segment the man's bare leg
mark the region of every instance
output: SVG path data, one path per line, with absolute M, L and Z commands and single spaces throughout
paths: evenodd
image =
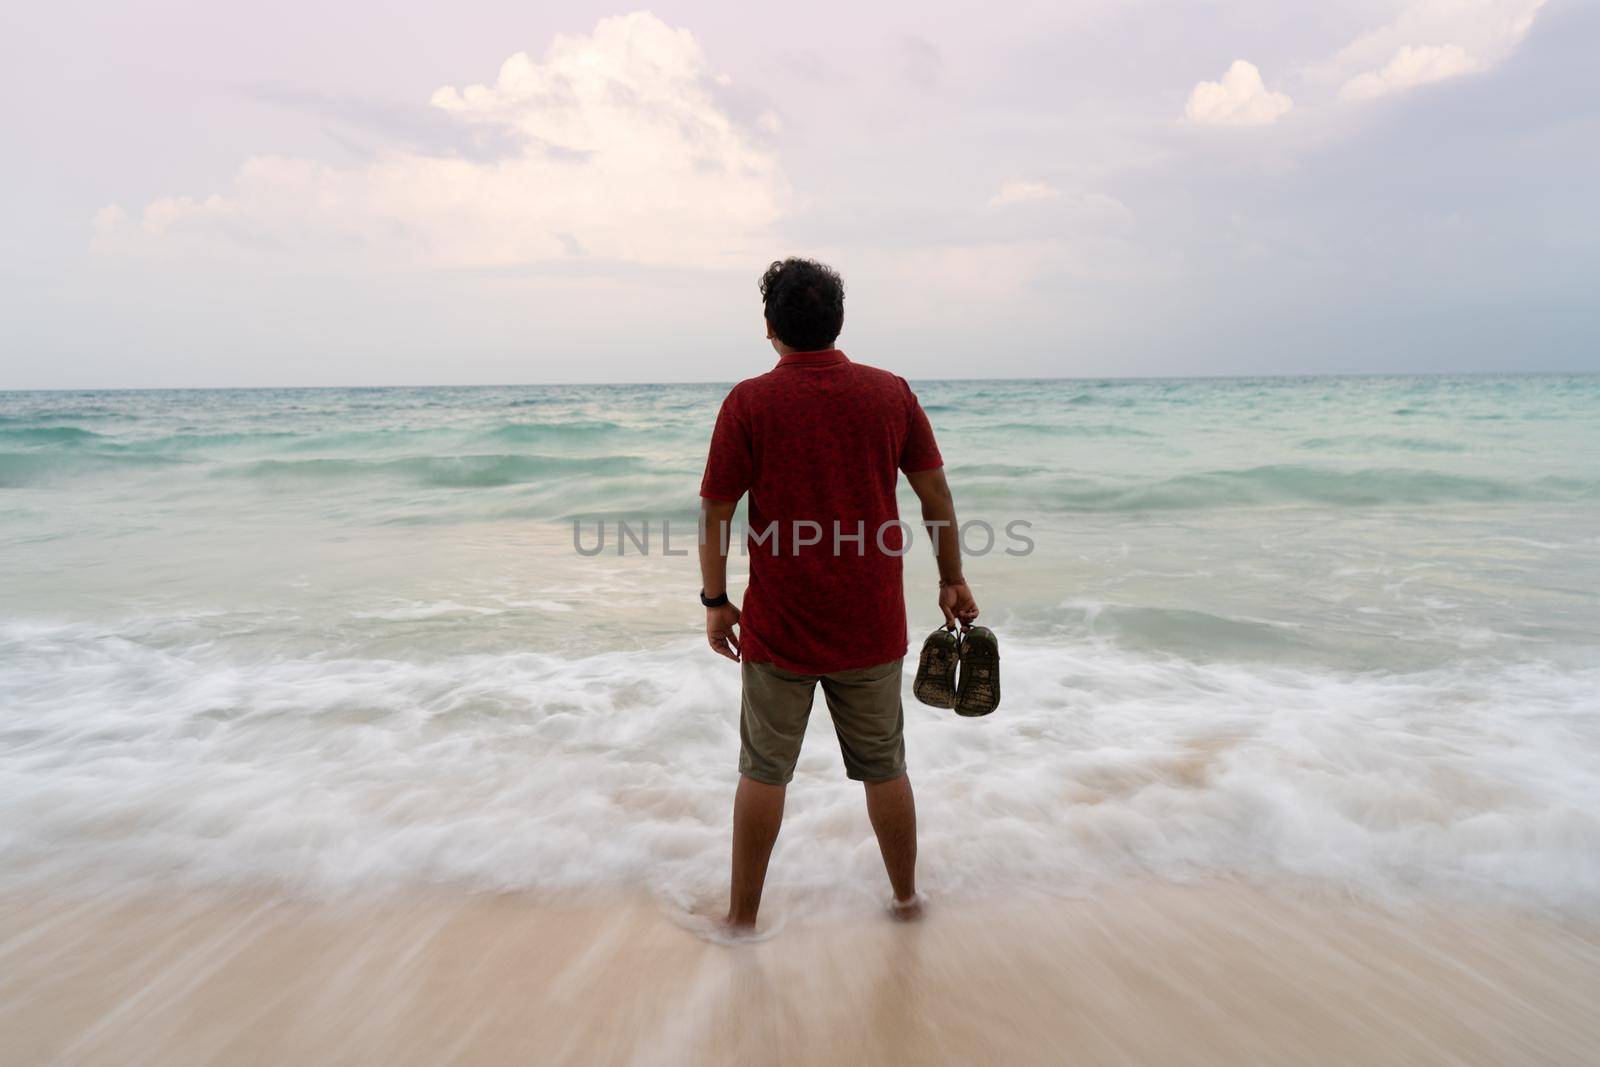
M 895 902 L 893 912 L 896 918 L 909 920 L 921 917 L 921 903 L 915 888 L 915 870 L 917 851 L 915 806 L 909 775 L 904 775 L 888 781 L 864 783 L 868 812 L 894 893 Z
M 782 821 L 786 787 L 761 782 L 741 775 L 736 791 L 733 821 L 732 870 L 729 911 L 726 921 L 731 930 L 746 932 L 754 929 L 769 861 Z

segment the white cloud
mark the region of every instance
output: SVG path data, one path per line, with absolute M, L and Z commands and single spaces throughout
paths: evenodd
M 1244 60 L 1235 60 L 1219 81 L 1201 81 L 1190 91 L 1185 110 L 1187 117 L 1196 124 L 1246 126 L 1271 124 L 1292 109 L 1293 101 L 1284 93 L 1267 90 L 1257 66 Z
M 1313 76 L 1331 78 L 1342 83 L 1338 94 L 1345 99 L 1365 99 L 1487 68 L 1501 61 L 1524 37 L 1547 0 L 1412 0 L 1403 4 L 1391 22 L 1359 36 L 1337 52 L 1329 62 L 1312 68 Z
M 1458 45 L 1428 46 L 1409 46 L 1402 46 L 1382 69 L 1361 74 L 1347 81 L 1339 92 L 1343 99 L 1369 99 L 1401 89 L 1441 80 L 1477 69 L 1480 64 Z
M 1061 191 L 1046 183 L 1037 181 L 1014 179 L 1003 182 L 996 193 L 988 201 L 989 207 L 999 207 L 1014 204 L 1054 199 L 1061 195 Z
M 540 61 L 520 52 L 506 60 L 493 83 L 438 89 L 429 104 L 467 127 L 488 127 L 518 146 L 509 157 L 485 161 L 394 150 L 358 167 L 337 167 L 306 159 L 268 156 L 247 160 L 227 191 L 204 198 L 168 197 L 147 204 L 135 223 L 118 208 L 103 210 L 97 218 L 97 248 L 160 255 L 223 251 L 258 258 L 278 252 L 364 257 L 385 264 L 420 266 L 506 266 L 580 257 L 636 263 L 704 266 L 748 258 L 748 248 L 785 212 L 790 196 L 787 180 L 758 132 L 741 129 L 717 103 L 716 84 L 695 37 L 644 12 L 600 20 L 591 33 L 556 36 Z M 775 115 L 759 121 L 767 135 L 781 128 Z
M 1334 56 L 1334 62 L 1347 70 L 1371 70 L 1387 62 L 1401 46 L 1444 43 L 1455 43 L 1470 54 L 1491 61 L 1499 60 L 1525 35 L 1546 0 L 1409 0 L 1395 5 L 1398 9 L 1393 20 L 1352 40 Z
M 989 209 L 1006 208 L 1021 204 L 1048 204 L 1050 217 L 1060 224 L 1070 226 L 1079 237 L 1088 232 L 1117 228 L 1131 222 L 1134 213 L 1118 198 L 1104 193 L 1064 190 L 1041 181 L 1013 179 L 1002 182 L 998 190 L 986 203 Z

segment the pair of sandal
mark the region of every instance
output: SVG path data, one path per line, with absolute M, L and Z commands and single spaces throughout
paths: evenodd
M 940 628 L 929 635 L 923 646 L 913 688 L 914 696 L 923 703 L 939 708 L 952 708 L 960 715 L 971 717 L 987 715 L 997 708 L 1000 700 L 999 656 L 997 639 L 990 629 L 974 625 L 958 636 L 954 629 Z

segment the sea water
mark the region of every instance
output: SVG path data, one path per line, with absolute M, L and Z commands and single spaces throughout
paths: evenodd
M 708 433 L 727 385 L 10 393 L 0 404 L 0 881 L 45 886 L 259 886 L 313 894 L 428 885 L 530 891 L 621 889 L 708 900 L 723 883 L 737 748 L 738 668 L 705 648 L 695 557 L 661 552 L 661 523 L 690 533 Z M 919 802 L 923 884 L 949 896 L 1084 891 L 1117 881 L 1233 878 L 1387 897 L 1452 896 L 1594 910 L 1600 890 L 1600 376 L 914 382 L 939 436 L 962 520 L 1025 524 L 1032 551 L 970 557 L 965 570 L 1002 647 L 1004 702 L 989 719 L 962 720 L 906 699 L 908 757 Z M 884 876 L 865 818 L 819 706 L 799 766 L 772 871 L 775 893 L 881 896 Z M 939 620 L 928 542 L 919 536 L 906 566 L 912 652 Z M 649 553 L 615 539 L 618 520 L 653 531 Z M 606 523 L 613 537 L 598 556 L 574 551 L 574 523 L 587 547 Z

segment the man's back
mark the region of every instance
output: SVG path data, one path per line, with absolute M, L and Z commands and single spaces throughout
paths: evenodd
M 799 671 L 823 673 L 882 663 L 906 653 L 906 632 L 900 556 L 906 547 L 894 495 L 898 473 L 932 469 L 943 464 L 927 420 L 906 382 L 891 373 L 850 361 L 841 351 L 786 353 L 773 371 L 740 383 L 728 396 L 717 421 L 701 491 L 706 498 L 732 501 L 748 491 L 751 569 L 742 622 L 744 657 Z

